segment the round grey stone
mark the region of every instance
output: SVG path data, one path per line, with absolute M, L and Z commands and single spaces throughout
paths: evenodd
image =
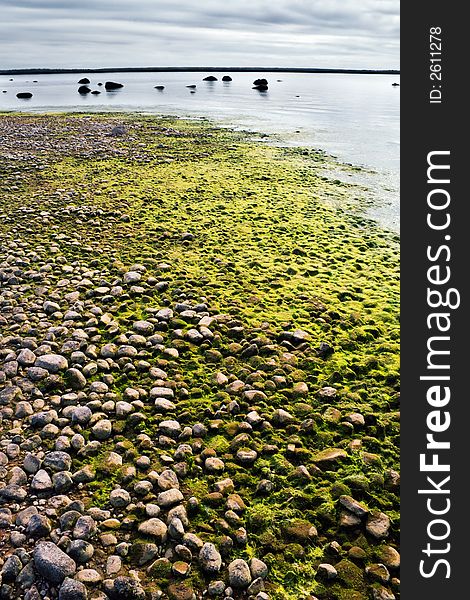
M 232 587 L 240 589 L 248 587 L 252 580 L 250 569 L 247 563 L 242 559 L 236 559 L 229 564 L 228 568 L 229 582 Z
M 79 581 L 70 578 L 66 578 L 63 582 L 60 588 L 59 593 L 59 600 L 87 600 L 88 597 L 86 588 L 84 584 Z
M 210 574 L 217 573 L 220 571 L 222 563 L 222 559 L 220 554 L 216 548 L 213 543 L 205 543 L 201 549 L 199 554 L 199 558 L 202 568 L 205 572 Z
M 47 354 L 37 357 L 34 366 L 37 367 L 42 368 L 51 373 L 55 374 L 62 370 L 66 370 L 68 367 L 68 362 L 66 358 L 60 355 L 56 354 Z
M 112 422 L 106 419 L 102 419 L 95 424 L 92 428 L 92 432 L 96 439 L 101 440 L 106 440 L 111 436 L 112 432 Z
M 33 550 L 34 565 L 38 572 L 47 580 L 55 584 L 62 583 L 66 577 L 70 577 L 76 572 L 76 565 L 73 559 L 66 554 L 52 542 L 40 542 Z

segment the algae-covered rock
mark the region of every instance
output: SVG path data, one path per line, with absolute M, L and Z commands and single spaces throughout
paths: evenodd
M 347 453 L 344 450 L 335 448 L 330 448 L 322 451 L 318 453 L 313 456 L 313 461 L 321 467 L 330 467 L 336 465 L 348 457 Z

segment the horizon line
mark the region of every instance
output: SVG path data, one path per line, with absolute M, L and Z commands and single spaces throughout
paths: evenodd
M 28 68 L 0 69 L 0 75 L 19 75 L 75 73 L 108 73 L 131 72 L 216 72 L 220 71 L 229 72 L 259 72 L 312 73 L 335 73 L 368 74 L 389 74 L 400 75 L 400 69 L 328 68 L 300 67 L 256 67 L 234 66 L 229 67 L 223 66 L 166 66 L 162 67 L 150 66 L 145 67 L 107 67 L 85 68 L 72 67 L 70 68 L 48 67 L 41 68 L 37 67 Z

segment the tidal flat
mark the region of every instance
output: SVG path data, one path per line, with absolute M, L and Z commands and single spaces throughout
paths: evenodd
M 328 170 L 353 170 L 318 150 L 281 148 L 252 140 L 249 134 L 218 128 L 207 121 L 123 114 L 8 115 L 0 115 L 0 563 L 2 567 L 2 597 L 120 600 L 225 598 L 267 600 L 392 600 L 399 595 L 399 238 L 363 216 L 364 201 L 358 187 L 328 176 Z

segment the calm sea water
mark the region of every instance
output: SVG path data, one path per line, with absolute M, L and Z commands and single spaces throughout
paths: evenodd
M 372 169 L 375 174 L 358 176 L 357 181 L 368 186 L 375 202 L 368 214 L 393 231 L 399 230 L 399 87 L 393 87 L 392 82 L 399 82 L 399 76 L 383 75 L 267 73 L 231 73 L 232 82 L 226 84 L 219 79 L 226 73 L 214 73 L 219 82 L 204 82 L 205 73 L 184 73 L 150 73 L 72 74 L 15 76 L 11 82 L 9 76 L 0 76 L 0 110 L 17 110 L 39 112 L 70 110 L 90 111 L 131 111 L 193 117 L 209 117 L 222 125 L 274 135 L 277 141 L 286 145 L 310 146 L 326 150 L 343 161 Z M 100 95 L 79 96 L 77 81 L 86 75 L 91 81 L 90 88 L 103 91 Z M 107 92 L 96 84 L 109 80 L 124 83 L 124 88 L 114 92 Z M 256 77 L 266 77 L 269 82 L 269 91 L 262 93 L 251 88 Z M 20 91 L 31 91 L 34 97 L 29 100 L 18 100 L 15 94 Z M 154 85 L 165 85 L 164 91 L 154 90 Z M 186 86 L 196 84 L 196 90 L 193 94 Z

